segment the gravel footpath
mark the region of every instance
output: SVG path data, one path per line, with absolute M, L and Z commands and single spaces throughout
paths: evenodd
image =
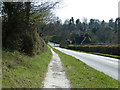
M 43 88 L 70 88 L 70 84 L 68 79 L 67 78 L 65 74 L 65 70 L 64 69 L 61 61 L 58 55 L 59 54 L 56 54 L 51 48 L 52 55 L 53 53 L 52 59 L 48 67 L 48 72 L 47 73 L 44 81 L 43 84 L 44 85 Z

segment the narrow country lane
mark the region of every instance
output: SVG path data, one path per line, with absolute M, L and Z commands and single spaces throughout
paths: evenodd
M 100 71 L 113 78 L 120 81 L 120 69 L 119 64 L 120 66 L 119 61 L 118 59 L 117 59 L 103 56 L 91 54 L 80 52 L 75 51 L 62 48 L 58 47 L 59 46 L 57 43 L 57 48 L 54 43 L 49 43 L 49 45 L 50 45 L 54 48 L 64 53 L 72 56 L 76 58 L 90 66 L 99 71 Z
M 66 76 L 65 73 L 62 63 L 58 55 L 59 54 L 56 54 L 51 48 L 52 54 L 53 54 L 52 59 L 48 67 L 48 71 L 46 75 L 46 77 L 43 83 L 44 84 L 44 88 L 70 88 L 70 84 L 69 81 Z
M 61 48 L 59 47 L 53 47 L 56 49 L 64 53 L 72 56 L 78 59 L 83 62 L 99 71 L 100 71 L 115 79 L 120 81 L 119 76 L 118 72 L 119 74 L 120 72 L 120 68 L 117 66 L 119 65 L 118 62 L 120 60 L 117 59 L 108 57 L 102 56 L 91 54 L 80 52 L 70 50 Z

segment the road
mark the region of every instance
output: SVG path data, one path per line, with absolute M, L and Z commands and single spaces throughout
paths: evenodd
M 52 46 L 56 49 L 64 53 L 72 56 L 78 59 L 83 62 L 99 71 L 100 71 L 106 74 L 107 75 L 108 75 L 113 78 L 117 80 L 119 79 L 120 82 L 120 79 L 118 77 L 118 73 L 120 73 L 120 68 L 118 68 L 118 61 L 120 60 L 108 57 L 102 56 L 91 54 L 80 52 L 70 50 L 58 47 L 54 47 L 54 45 L 53 44 L 49 44 Z

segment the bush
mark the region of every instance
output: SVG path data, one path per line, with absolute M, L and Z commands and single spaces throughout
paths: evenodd
M 31 31 L 33 30 L 30 31 L 26 33 L 18 33 L 11 35 L 7 38 L 6 43 L 7 48 L 9 48 L 13 50 L 18 50 L 23 52 L 29 55 L 35 55 L 40 54 L 46 51 L 47 50 L 47 46 L 43 39 L 41 38 L 37 32 L 37 30 L 35 30 Z
M 66 48 L 70 49 L 83 51 L 88 52 L 94 52 L 107 54 L 120 55 L 119 50 L 120 52 L 120 48 L 119 45 L 70 45 Z

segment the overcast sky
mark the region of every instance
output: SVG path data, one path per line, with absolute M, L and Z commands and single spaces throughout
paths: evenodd
M 74 17 L 75 21 L 78 17 L 82 22 L 82 20 L 84 17 L 88 19 L 89 20 L 91 18 L 102 20 L 109 21 L 109 19 L 113 18 L 114 20 L 117 16 L 118 18 L 118 3 L 120 0 L 62 0 L 60 4 L 60 8 L 57 8 L 55 11 L 56 16 L 58 16 L 64 23 L 64 20 L 69 19 L 72 17 Z

